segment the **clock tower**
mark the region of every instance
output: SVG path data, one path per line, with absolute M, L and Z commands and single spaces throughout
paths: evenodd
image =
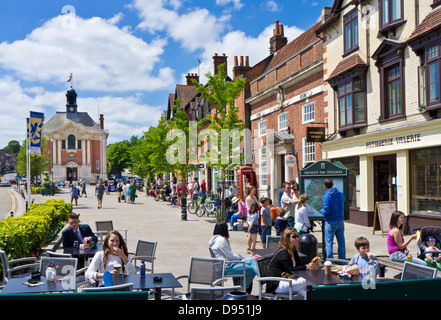
M 67 91 L 66 96 L 67 100 L 66 109 L 66 117 L 71 120 L 76 120 L 77 118 L 77 105 L 76 101 L 77 95 L 75 91 L 72 87 Z

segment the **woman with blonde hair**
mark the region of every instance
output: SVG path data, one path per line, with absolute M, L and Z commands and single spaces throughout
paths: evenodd
M 268 277 L 282 277 L 283 272 L 290 274 L 298 270 L 303 270 L 310 269 L 313 264 L 312 262 L 306 265 L 300 259 L 297 249 L 299 245 L 299 235 L 294 228 L 288 227 L 282 234 L 279 243 L 279 247 L 270 263 L 268 271 Z M 289 291 L 289 281 L 267 281 L 267 292 L 279 294 L 287 294 Z M 291 287 L 292 285 L 292 290 L 302 295 L 306 298 L 306 279 L 299 277 L 292 280 Z M 320 263 L 320 259 L 315 263 Z
M 86 272 L 86 278 L 100 281 L 100 285 L 103 284 L 103 277 L 105 272 L 108 271 L 113 274 L 135 274 L 136 270 L 135 266 L 130 261 L 128 257 L 128 250 L 125 242 L 122 236 L 118 231 L 112 230 L 106 236 L 103 242 L 103 250 L 96 253 L 93 258 Z
M 309 199 L 307 195 L 302 193 L 299 197 L 299 201 L 296 207 L 295 216 L 295 228 L 299 234 L 300 235 L 301 234 L 308 233 L 309 228 L 311 227 L 311 223 L 310 223 L 308 210 L 306 206 L 307 203 Z

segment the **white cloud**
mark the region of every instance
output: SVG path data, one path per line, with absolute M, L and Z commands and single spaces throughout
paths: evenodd
M 173 71 L 168 67 L 157 69 L 166 41 L 158 38 L 149 43 L 128 33 L 126 28 L 120 29 L 114 25 L 122 20 L 123 15 L 118 14 L 108 20 L 100 18 L 83 19 L 77 16 L 71 30 L 65 26 L 65 17 L 59 16 L 46 22 L 40 27 L 32 31 L 25 39 L 15 41 L 11 43 L 4 42 L 0 44 L 0 67 L 12 71 L 20 78 L 29 81 L 52 82 L 65 82 L 71 71 L 74 75 L 75 88 L 102 91 L 119 91 L 142 90 L 151 91 L 168 87 L 173 81 Z
M 282 8 L 282 7 L 278 5 L 279 4 L 274 1 L 270 0 L 262 4 L 265 9 L 271 12 L 280 12 Z
M 247 36 L 243 31 L 237 30 L 228 31 L 230 28 L 227 16 L 216 17 L 205 9 L 195 8 L 181 14 L 168 6 L 167 0 L 134 0 L 131 7 L 136 9 L 141 21 L 137 28 L 154 33 L 164 32 L 166 36 L 180 43 L 182 47 L 198 54 L 201 61 L 199 68 L 200 72 L 200 82 L 205 83 L 206 79 L 204 75 L 208 72 L 214 73 L 212 56 L 216 53 L 220 54 L 225 53 L 228 57 L 228 72 L 232 69 L 234 56 L 249 56 L 251 66 L 268 56 L 269 40 L 273 33 L 274 24 L 269 25 L 256 37 Z M 284 26 L 285 35 L 290 42 L 304 31 L 294 26 Z M 185 73 L 199 73 L 196 67 L 180 75 L 179 83 L 185 83 Z M 226 0 L 217 0 L 215 4 L 226 5 L 230 3 L 240 4 L 240 1 Z M 269 8 L 273 10 L 280 10 L 280 6 L 275 1 L 268 1 Z
M 235 10 L 239 10 L 244 6 L 241 2 L 241 0 L 216 0 L 216 5 L 223 6 L 227 5 L 231 3 L 233 4 Z

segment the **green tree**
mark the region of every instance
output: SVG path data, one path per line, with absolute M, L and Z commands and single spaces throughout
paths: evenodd
M 19 142 L 15 140 L 10 140 L 8 144 L 3 150 L 7 153 L 18 153 L 20 150 L 20 144 Z
M 47 152 L 47 138 L 42 134 L 41 141 L 41 155 L 34 155 L 36 154 L 31 155 L 30 171 L 30 177 L 27 178 L 30 183 L 35 183 L 35 178 L 40 175 L 50 167 L 51 163 L 51 158 L 44 156 Z M 21 144 L 20 150 L 17 157 L 17 165 L 16 170 L 22 175 L 27 175 L 26 149 L 26 141 L 25 139 L 22 145 Z
M 182 183 L 187 182 L 188 173 L 199 169 L 191 162 L 195 159 L 192 159 L 191 155 L 197 155 L 197 140 L 195 144 L 190 144 L 190 137 L 192 134 L 192 130 L 197 133 L 201 128 L 207 118 L 202 119 L 195 123 L 190 123 L 186 112 L 181 107 L 182 99 L 177 99 L 172 107 L 173 109 L 173 119 L 167 120 L 170 127 L 168 133 L 167 140 L 173 143 L 167 148 L 167 161 L 170 166 L 172 172 L 178 175 L 182 178 Z
M 207 73 L 208 82 L 206 86 L 201 85 L 196 81 L 192 81 L 203 98 L 207 100 L 210 104 L 215 105 L 215 113 L 210 119 L 209 129 L 213 130 L 215 134 L 211 142 L 211 148 L 208 160 L 209 165 L 219 171 L 219 179 L 224 183 L 227 178 L 230 170 L 236 170 L 243 162 L 244 158 L 240 151 L 240 142 L 243 140 L 242 135 L 242 131 L 245 127 L 244 121 L 239 118 L 238 108 L 235 101 L 240 95 L 245 86 L 246 80 L 242 78 L 237 78 L 233 81 L 230 80 L 224 70 L 224 64 L 218 65 L 218 72 L 214 75 Z M 222 200 L 222 215 L 225 211 L 225 204 Z M 222 184 L 222 194 L 225 194 L 225 183 Z M 239 150 L 232 149 L 239 144 Z
M 109 165 L 109 169 L 118 171 L 120 173 L 125 169 L 129 167 L 131 158 L 130 157 L 130 149 L 128 145 L 129 144 L 124 141 L 112 144 L 107 147 L 107 160 Z

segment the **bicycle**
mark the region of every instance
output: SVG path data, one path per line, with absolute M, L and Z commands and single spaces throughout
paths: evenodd
M 209 194 L 208 197 L 211 198 L 207 201 L 203 200 L 205 201 L 201 202 L 201 206 L 196 210 L 196 215 L 199 217 L 204 216 L 202 215 L 207 214 L 207 218 L 210 214 L 216 215 L 215 214 L 216 207 L 215 204 L 217 197 L 216 195 Z
M 198 216 L 199 209 L 203 208 L 203 205 L 206 199 L 206 197 L 199 197 L 195 200 L 193 199 L 187 206 L 188 211 L 192 214 L 196 214 Z

